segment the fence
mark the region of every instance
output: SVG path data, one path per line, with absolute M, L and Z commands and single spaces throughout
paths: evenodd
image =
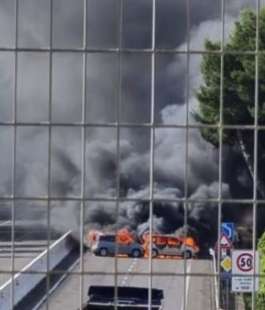
M 206 1 L 207 5 L 194 1 L 148 0 L 142 1 L 120 0 L 49 0 L 2 1 L 0 17 L 0 92 L 1 96 L 0 119 L 0 146 L 3 153 L 0 159 L 1 175 L 0 180 L 1 220 L 10 222 L 11 240 L 10 274 L 11 278 L 11 303 L 14 307 L 16 299 L 16 249 L 16 222 L 39 223 L 47 227 L 47 255 L 52 241 L 51 228 L 63 233 L 69 230 L 80 240 L 80 268 L 71 274 L 79 279 L 77 307 L 83 308 L 88 286 L 97 274 L 111 277 L 111 284 L 117 287 L 121 276 L 129 276 L 118 256 L 110 259 L 112 267 L 100 269 L 87 267 L 100 262 L 91 261 L 83 246 L 88 230 L 95 229 L 112 233 L 124 226 L 140 236 L 145 232 L 168 234 L 191 235 L 198 241 L 206 266 L 210 259 L 208 249 L 215 246 L 217 262 L 222 260 L 221 227 L 222 222 L 234 222 L 237 230 L 234 247 L 257 249 L 257 243 L 263 231 L 263 137 L 264 125 L 262 113 L 263 88 L 263 22 L 262 3 L 258 0 L 248 2 L 253 11 L 244 18 L 249 27 L 246 31 L 254 32 L 247 43 L 237 42 L 231 47 L 233 26 L 245 4 L 241 1 Z M 157 261 L 149 254 L 148 264 L 139 262 L 139 273 L 132 268 L 128 274 L 145 277 L 142 285 L 149 288 L 149 306 L 151 310 L 152 288 L 159 288 L 173 277 L 183 293 L 180 302 L 183 310 L 190 309 L 192 302 L 189 291 L 199 292 L 199 279 L 208 279 L 209 286 L 222 276 L 223 270 L 218 263 L 216 273 L 211 268 L 211 264 L 200 272 L 199 261 L 183 260 L 183 266 L 167 271 L 166 267 L 157 268 Z M 251 309 L 256 308 L 256 294 L 253 287 Z M 206 38 L 218 43 L 203 45 Z M 48 256 L 46 270 L 50 270 L 52 263 Z M 51 285 L 47 274 L 47 296 Z M 49 296 L 45 308 L 52 309 Z M 236 62 L 239 67 L 233 68 L 231 62 Z M 215 301 L 216 295 L 207 299 Z M 150 243 L 150 253 L 154 246 Z

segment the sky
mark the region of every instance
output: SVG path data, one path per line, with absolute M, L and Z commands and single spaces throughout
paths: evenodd
M 34 123 L 49 121 L 49 52 L 23 52 L 17 53 L 17 121 L 30 125 L 17 127 L 16 152 L 16 177 L 15 188 L 17 195 L 24 197 L 46 196 L 48 192 L 49 132 L 47 126 L 34 127 Z M 151 58 L 149 53 L 122 53 L 120 60 L 118 53 L 87 53 L 86 82 L 86 121 L 90 123 L 116 123 L 118 106 L 120 122 L 142 124 L 150 122 L 151 108 Z M 82 78 L 83 54 L 63 51 L 52 53 L 52 122 L 62 126 L 51 126 L 51 196 L 63 197 L 80 196 L 82 172 L 82 135 L 81 128 L 61 125 L 82 122 Z M 195 94 L 202 81 L 200 71 L 201 55 L 190 55 L 187 86 L 187 54 L 164 53 L 156 55 L 155 78 L 155 121 L 160 124 L 186 125 L 186 117 L 189 112 L 189 122 L 195 124 L 190 112 L 196 111 L 198 104 Z M 88 198 L 116 198 L 117 170 L 117 133 L 115 128 L 87 127 L 86 131 L 85 192 Z M 184 197 L 186 134 L 185 128 L 156 128 L 155 133 L 154 156 L 154 197 L 161 199 Z M 150 147 L 150 131 L 145 127 L 137 128 L 129 127 L 120 129 L 120 186 L 122 198 L 149 198 Z M 218 198 L 218 150 L 202 139 L 198 129 L 190 129 L 188 135 L 188 196 L 203 199 Z M 119 42 L 120 0 L 87 0 L 87 48 L 101 49 L 118 48 Z M 19 1 L 18 24 L 18 47 L 35 49 L 50 47 L 50 1 L 36 0 Z M 155 43 L 157 48 L 185 50 L 187 45 L 187 5 L 185 0 L 157 0 L 156 29 Z M 59 49 L 72 49 L 83 48 L 83 0 L 53 0 L 53 20 L 52 47 Z M 123 0 L 123 9 L 121 47 L 140 50 L 151 48 L 152 20 L 152 0 Z M 217 40 L 221 39 L 221 0 L 190 0 L 190 50 L 204 50 L 204 39 Z M 148 208 L 140 203 L 126 203 L 121 205 L 119 215 L 115 219 L 115 204 L 98 202 L 85 205 L 86 223 L 100 227 L 104 224 L 111 227 L 130 225 L 134 230 L 144 226 L 148 221 Z M 236 154 L 231 155 L 232 150 L 225 147 L 223 157 L 223 198 L 235 197 L 246 198 L 249 193 L 243 190 L 252 186 L 248 174 L 241 166 Z M 0 122 L 10 122 L 13 118 L 13 111 L 15 76 L 15 53 L 11 52 L 0 52 Z M 0 126 L 0 156 L 0 196 L 10 195 L 12 190 L 12 148 L 14 143 L 12 126 Z M 183 225 L 183 206 L 178 203 L 156 205 L 154 223 L 159 231 L 171 232 Z M 0 0 L 0 47 L 14 48 L 15 44 L 15 0 Z M 63 228 L 78 225 L 80 205 L 69 201 L 64 203 L 54 202 L 52 206 L 52 221 L 58 225 L 58 219 L 63 219 Z M 229 0 L 225 7 L 225 35 L 226 41 L 241 9 L 250 6 L 255 7 L 255 0 Z M 189 205 L 188 213 L 189 219 L 197 228 L 211 217 L 217 218 L 217 204 L 198 204 Z M 17 218 L 33 217 L 46 207 L 37 202 L 21 202 L 17 201 Z M 230 172 L 234 159 L 239 162 L 234 174 Z M 7 215 L 10 204 L 5 204 L 2 208 Z M 119 59 L 121 72 L 121 86 L 119 90 Z

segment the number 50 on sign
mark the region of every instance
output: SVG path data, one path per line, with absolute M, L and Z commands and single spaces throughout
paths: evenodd
M 259 282 L 259 277 L 255 277 L 254 275 L 259 273 L 259 256 L 258 251 L 255 252 L 251 250 L 233 250 L 232 255 L 232 292 L 250 292 L 258 290 Z

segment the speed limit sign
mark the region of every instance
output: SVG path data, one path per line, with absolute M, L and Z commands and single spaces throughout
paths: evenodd
M 236 261 L 237 267 L 240 271 L 244 272 L 244 273 L 252 270 L 253 269 L 253 265 L 254 255 L 253 257 L 252 253 L 243 253 L 238 256 Z
M 259 277 L 255 277 L 259 272 L 259 256 L 258 251 L 255 252 L 251 250 L 233 250 L 232 253 L 232 292 L 252 292 L 254 288 L 257 292 L 259 283 Z

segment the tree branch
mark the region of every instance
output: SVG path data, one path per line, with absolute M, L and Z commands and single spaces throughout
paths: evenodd
M 253 181 L 254 181 L 254 168 L 251 159 L 251 157 L 247 151 L 243 138 L 242 133 L 239 131 L 241 130 L 236 130 L 236 133 L 238 141 L 239 148 L 240 150 L 246 165 L 251 176 Z M 257 190 L 262 198 L 265 199 L 265 192 L 263 184 L 260 181 L 257 175 Z

